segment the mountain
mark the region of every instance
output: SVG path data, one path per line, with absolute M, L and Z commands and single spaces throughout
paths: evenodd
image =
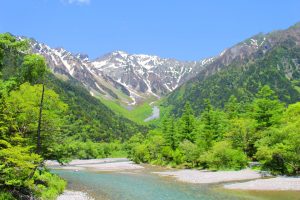
M 62 48 L 52 48 L 31 38 L 30 42 L 32 51 L 42 55 L 46 58 L 48 65 L 56 75 L 66 80 L 72 77 L 81 82 L 87 88 L 91 95 L 95 96 L 99 95 L 113 100 L 117 100 L 126 104 L 133 105 L 154 97 L 159 98 L 169 93 L 184 83 L 192 78 L 214 60 L 214 58 L 210 58 L 199 61 L 189 62 L 180 61 L 173 59 L 167 59 L 156 56 L 137 54 L 131 54 L 121 51 L 116 51 L 105 55 L 94 60 L 90 60 L 87 55 L 81 54 L 73 54 Z
M 163 105 L 171 108 L 173 113 L 180 115 L 181 110 L 186 102 L 190 102 L 195 112 L 199 114 L 202 110 L 206 98 L 210 99 L 213 105 L 217 107 L 222 108 L 231 95 L 235 95 L 240 101 L 247 101 L 254 98 L 254 94 L 264 85 L 269 85 L 276 93 L 283 102 L 292 103 L 300 100 L 300 23 L 299 23 L 285 30 L 276 31 L 266 34 L 258 34 L 223 51 L 220 55 L 215 57 L 213 61 L 207 65 L 193 78 L 178 88 L 167 97 Z
M 45 44 L 31 40 L 32 51 L 43 55 L 47 60 L 49 66 L 56 75 L 64 80 L 73 78 L 82 83 L 92 96 L 99 96 L 114 100 L 130 105 L 138 104 L 149 99 L 156 99 L 167 96 L 166 100 L 163 101 L 165 106 L 173 107 L 173 112 L 179 114 L 182 107 L 187 101 L 191 101 L 196 112 L 201 112 L 205 98 L 210 98 L 213 104 L 218 107 L 222 107 L 232 94 L 242 100 L 251 99 L 262 85 L 267 84 L 273 88 L 282 101 L 289 103 L 299 100 L 298 77 L 299 70 L 297 50 L 300 40 L 300 24 L 298 23 L 290 28 L 265 34 L 261 33 L 245 40 L 223 51 L 220 55 L 199 61 L 182 61 L 141 54 L 131 54 L 121 51 L 112 52 L 91 61 L 86 54 L 73 54 L 62 48 L 51 48 Z

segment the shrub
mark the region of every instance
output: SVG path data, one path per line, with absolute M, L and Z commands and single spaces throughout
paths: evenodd
M 244 168 L 247 164 L 247 156 L 241 150 L 233 149 L 231 143 L 227 141 L 222 141 L 214 144 L 211 150 L 201 156 L 201 159 L 200 159 L 202 163 L 207 165 L 208 168 L 213 170 L 228 169 L 235 169 L 235 170 Z
M 191 168 L 196 166 L 199 156 L 199 151 L 196 145 L 188 140 L 185 140 L 179 144 L 179 149 L 182 153 L 183 156 L 182 159 L 185 163 L 186 167 Z
M 0 200 L 15 200 L 15 198 L 9 193 L 4 191 L 0 191 Z
M 52 174 L 51 173 L 46 171 L 42 171 L 40 175 L 39 172 L 36 172 L 34 176 L 35 181 L 35 185 L 32 189 L 37 197 L 39 197 L 43 200 L 55 200 L 59 194 L 61 194 L 64 190 L 66 186 L 66 182 L 56 175 Z

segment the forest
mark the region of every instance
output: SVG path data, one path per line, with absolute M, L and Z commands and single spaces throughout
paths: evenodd
M 212 106 L 209 99 L 205 99 L 204 109 L 199 116 L 195 114 L 189 102 L 186 103 L 181 117 L 177 118 L 172 115 L 165 116 L 159 128 L 150 131 L 146 136 L 139 134 L 135 135 L 127 142 L 126 146 L 129 158 L 138 163 L 149 163 L 157 165 L 163 165 L 181 168 L 192 168 L 216 170 L 236 170 L 248 167 L 248 162 L 258 162 L 261 164 L 257 169 L 270 171 L 273 175 L 292 175 L 299 174 L 300 170 L 300 103 L 291 104 L 287 106 L 285 103 L 281 102 L 270 87 L 265 84 L 257 93 L 253 101 L 243 102 L 239 102 L 235 96 L 231 96 L 225 104 L 223 109 L 218 109 Z

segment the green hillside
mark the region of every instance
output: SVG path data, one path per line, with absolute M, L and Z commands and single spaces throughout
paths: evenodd
M 293 40 L 289 39 L 282 42 L 260 58 L 250 60 L 244 64 L 236 62 L 225 67 L 218 72 L 210 76 L 205 77 L 201 74 L 196 77 L 177 89 L 166 98 L 162 105 L 168 107 L 172 107 L 173 113 L 180 115 L 186 102 L 190 102 L 192 107 L 196 114 L 199 114 L 204 108 L 204 103 L 205 99 L 209 99 L 214 106 L 218 108 L 222 108 L 231 95 L 237 96 L 238 100 L 246 102 L 251 101 L 262 86 L 269 85 L 275 92 L 278 96 L 280 100 L 288 104 L 296 102 L 300 100 L 299 86 L 300 82 L 300 72 L 299 68 L 300 64 L 300 49 Z
M 130 108 L 126 108 L 126 106 L 121 104 L 121 103 L 111 100 L 106 99 L 102 97 L 99 97 L 102 103 L 115 112 L 137 123 L 142 125 L 146 125 L 150 123 L 144 122 L 144 121 L 147 117 L 151 115 L 152 111 L 152 107 L 149 104 L 151 100 L 149 100 L 138 105 L 132 106 Z

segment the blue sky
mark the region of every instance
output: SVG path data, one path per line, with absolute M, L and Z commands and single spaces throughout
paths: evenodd
M 300 20 L 300 0 L 242 0 L 232 0 L 222 1 L 210 0 L 206 1 L 194 0 L 150 0 L 146 1 L 138 0 L 0 0 L 0 32 L 10 32 L 16 35 L 21 35 L 32 37 L 53 47 L 63 47 L 72 52 L 78 52 L 87 53 L 92 59 L 114 50 L 122 50 L 132 53 L 138 53 L 155 55 L 183 60 L 197 60 L 218 54 L 225 48 L 233 45 L 257 33 L 287 28 Z

